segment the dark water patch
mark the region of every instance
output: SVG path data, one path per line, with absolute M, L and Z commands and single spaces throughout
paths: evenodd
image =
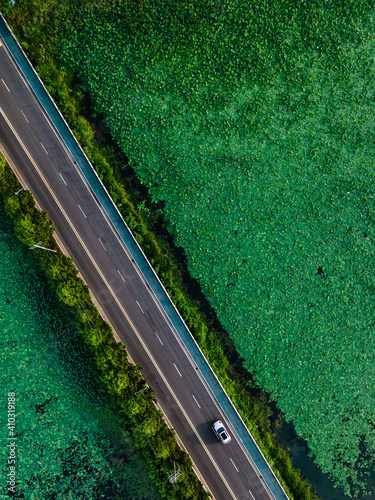
M 375 500 L 375 493 L 367 495 L 349 496 L 345 494 L 342 488 L 335 487 L 333 481 L 325 474 L 320 469 L 309 456 L 309 449 L 306 441 L 297 435 L 293 423 L 289 423 L 282 419 L 273 421 L 273 430 L 277 437 L 278 442 L 287 450 L 291 458 L 293 465 L 300 470 L 302 474 L 311 484 L 318 495 L 324 500 L 348 500 L 351 498 L 361 500 Z M 375 487 L 375 471 L 369 471 L 368 488 L 370 489 Z

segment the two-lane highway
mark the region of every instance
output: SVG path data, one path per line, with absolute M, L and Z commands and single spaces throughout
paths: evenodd
M 54 223 L 56 232 L 109 321 L 116 334 L 125 344 L 132 359 L 145 368 L 142 373 L 149 384 L 155 389 L 159 403 L 213 495 L 217 500 L 234 499 L 262 500 L 271 498 L 253 466 L 250 458 L 219 406 L 200 372 L 138 268 L 82 173 L 71 157 L 3 45 L 0 43 L 0 148 L 22 181 L 33 193 L 38 203 Z M 219 443 L 210 428 L 211 423 L 219 418 L 224 422 L 232 437 L 232 441 L 226 445 Z

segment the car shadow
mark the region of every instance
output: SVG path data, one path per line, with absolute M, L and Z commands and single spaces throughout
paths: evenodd
M 213 431 L 211 427 L 213 422 L 214 421 L 207 421 L 209 422 L 199 424 L 197 425 L 197 429 L 199 434 L 204 440 L 205 444 L 209 445 L 212 444 L 216 443 L 220 443 Z

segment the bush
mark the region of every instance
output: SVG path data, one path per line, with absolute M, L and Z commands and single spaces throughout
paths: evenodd
M 73 261 L 60 253 L 50 259 L 43 253 L 33 253 L 34 257 L 44 272 L 48 281 L 53 285 L 60 300 L 69 307 L 80 328 L 79 329 L 94 358 L 98 372 L 108 391 L 112 395 L 123 410 L 122 415 L 128 423 L 127 428 L 131 430 L 137 446 L 145 457 L 150 468 L 150 475 L 158 486 L 161 495 L 165 498 L 184 498 L 206 499 L 210 498 L 193 472 L 186 453 L 178 449 L 173 431 L 168 428 L 160 411 L 155 408 L 155 392 L 150 388 L 138 398 L 134 398 L 134 392 L 145 382 L 140 373 L 141 369 L 139 365 L 134 366 L 128 361 L 126 348 L 122 344 L 115 341 L 111 328 L 101 318 L 97 310 L 92 304 L 88 287 L 78 276 Z M 15 200 L 13 192 L 15 183 L 13 173 L 0 156 L 0 199 L 12 221 L 16 233 L 21 240 L 28 245 L 32 244 L 37 237 L 44 241 L 46 246 L 53 249 L 57 247 L 53 237 L 53 228 L 46 214 L 37 209 L 31 193 L 25 192 Z M 169 482 L 165 468 L 166 464 L 172 469 L 175 462 L 184 470 L 183 479 L 172 486 Z

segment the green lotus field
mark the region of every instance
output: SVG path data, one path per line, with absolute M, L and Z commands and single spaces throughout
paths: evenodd
M 185 250 L 191 275 L 197 279 L 223 326 L 233 339 L 244 364 L 306 440 L 319 466 L 349 493 L 364 488 L 367 470 L 372 467 L 375 450 L 374 371 L 375 344 L 374 331 L 374 155 L 374 44 L 375 36 L 373 3 L 366 0 L 262 0 L 255 2 L 240 0 L 193 0 L 181 2 L 154 0 L 121 1 L 79 0 L 72 2 L 64 21 L 59 50 L 60 58 L 77 73 L 91 95 L 96 111 L 104 115 L 113 135 L 156 202 L 162 202 L 174 241 Z

